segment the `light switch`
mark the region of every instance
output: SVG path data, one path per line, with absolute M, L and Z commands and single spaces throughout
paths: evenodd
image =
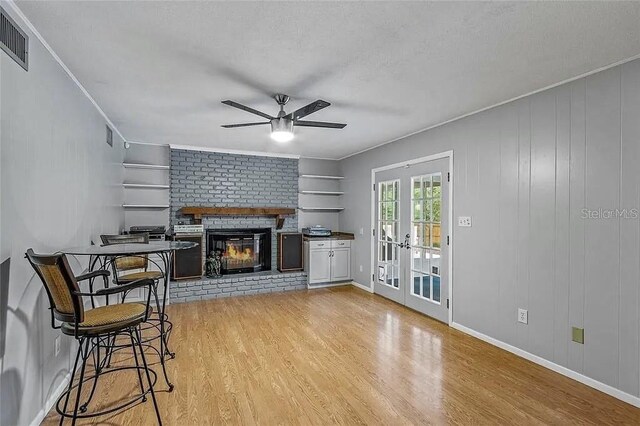
M 458 219 L 458 226 L 461 227 L 470 227 L 472 226 L 471 217 L 463 216 L 459 216 Z

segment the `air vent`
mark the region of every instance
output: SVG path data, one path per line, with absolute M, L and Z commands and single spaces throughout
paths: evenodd
M 15 22 L 1 6 L 0 8 L 0 47 L 15 61 L 26 70 L 28 70 L 28 37 L 24 31 L 19 28 Z

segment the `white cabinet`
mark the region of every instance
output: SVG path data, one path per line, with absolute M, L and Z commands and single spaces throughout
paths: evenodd
M 309 264 L 308 277 L 309 283 L 318 283 L 331 281 L 331 249 L 312 249 L 309 253 L 309 257 L 308 266 Z
M 326 284 L 344 281 L 349 281 L 351 278 L 351 256 L 350 241 L 346 240 L 331 240 L 313 241 L 305 242 L 305 268 L 308 275 L 308 285 Z
M 351 279 L 351 272 L 350 267 L 351 263 L 350 254 L 350 248 L 335 248 L 337 249 L 332 249 L 332 253 L 330 257 L 331 261 L 331 281 L 342 281 Z

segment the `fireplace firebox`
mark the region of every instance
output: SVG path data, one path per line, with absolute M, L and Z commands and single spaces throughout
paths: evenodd
M 271 269 L 271 229 L 267 228 L 254 228 L 250 229 L 208 229 L 206 232 L 206 244 L 207 256 L 213 252 L 221 255 L 221 274 L 249 273 L 263 271 L 267 271 Z

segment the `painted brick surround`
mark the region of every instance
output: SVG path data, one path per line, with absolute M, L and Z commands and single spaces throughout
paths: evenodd
M 254 156 L 171 149 L 171 183 L 170 214 L 172 226 L 176 221 L 188 219 L 179 215 L 177 211 L 184 206 L 239 207 L 279 207 L 296 208 L 298 203 L 298 159 Z M 297 217 L 295 226 L 291 226 L 292 218 L 287 218 L 284 226 L 297 228 Z
M 296 208 L 298 203 L 298 159 L 256 156 L 172 149 L 170 167 L 170 220 L 172 225 L 182 222 L 191 223 L 192 217 L 178 214 L 179 208 L 187 206 L 232 207 L 279 207 Z M 277 231 L 297 232 L 298 228 L 297 214 L 286 218 L 282 230 L 275 230 L 275 218 L 238 216 L 226 217 L 203 217 L 204 229 L 272 228 L 272 271 L 260 274 L 232 276 L 216 279 L 191 280 L 173 283 L 170 295 L 172 302 L 178 302 L 236 295 L 289 290 L 305 288 L 305 278 L 303 274 L 281 274 L 276 271 Z M 206 248 L 202 245 L 203 255 Z
M 252 275 L 228 275 L 221 278 L 205 278 L 198 280 L 179 281 L 172 283 L 171 298 L 171 303 L 178 303 L 242 295 L 250 295 L 306 289 L 307 278 L 303 272 L 281 273 L 266 272 Z

